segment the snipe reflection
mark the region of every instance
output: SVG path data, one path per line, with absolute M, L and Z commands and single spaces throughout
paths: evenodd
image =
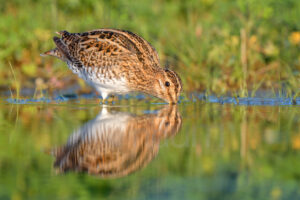
M 80 128 L 72 133 L 65 145 L 53 150 L 56 159 L 54 165 L 60 172 L 74 171 L 79 172 L 85 172 L 105 178 L 125 176 L 146 166 L 149 162 L 155 158 L 159 150 L 160 140 L 167 138 L 174 135 L 179 131 L 182 122 L 180 114 L 177 110 L 177 107 L 168 105 L 154 114 L 146 114 L 137 116 L 129 113 L 119 112 L 108 112 L 104 107 L 96 118 L 86 123 Z

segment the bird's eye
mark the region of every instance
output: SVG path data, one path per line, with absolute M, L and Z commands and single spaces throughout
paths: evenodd
M 170 85 L 170 84 L 167 80 L 165 83 L 166 88 L 167 87 L 171 86 Z

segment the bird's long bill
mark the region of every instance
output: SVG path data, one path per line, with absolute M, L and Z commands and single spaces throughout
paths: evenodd
M 64 57 L 58 48 L 54 48 L 54 49 L 47 51 L 39 55 L 44 56 L 52 56 L 58 58 L 62 60 L 64 60 Z
M 57 57 L 57 52 L 56 54 L 57 49 L 56 48 L 51 50 L 50 50 L 40 54 L 42 56 L 53 56 Z

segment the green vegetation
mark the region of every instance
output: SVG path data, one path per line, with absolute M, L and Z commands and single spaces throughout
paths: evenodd
M 0 199 L 94 199 L 98 198 L 115 199 L 249 199 L 300 199 L 299 187 L 300 183 L 300 113 L 298 107 L 279 106 L 277 107 L 224 105 L 199 102 L 179 105 L 183 121 L 181 131 L 175 136 L 162 141 L 157 157 L 144 168 L 126 177 L 106 180 L 72 172 L 58 175 L 53 167 L 54 158 L 47 153 L 50 149 L 64 144 L 72 131 L 95 117 L 101 109 L 96 99 L 82 99 L 59 103 L 45 103 L 37 101 L 31 105 L 8 104 L 0 99 Z M 35 88 L 33 98 L 39 97 L 42 90 L 50 94 L 53 90 L 66 88 L 75 83 L 79 83 L 82 92 L 88 92 L 89 88 L 84 82 L 71 73 L 63 62 L 51 57 L 42 58 L 39 54 L 54 47 L 52 39 L 55 31 L 64 30 L 79 32 L 100 28 L 115 28 L 129 30 L 138 34 L 151 43 L 157 50 L 161 59 L 161 64 L 175 69 L 182 78 L 185 92 L 196 91 L 219 95 L 232 94 L 239 101 L 238 96 L 254 96 L 257 90 L 267 90 L 280 95 L 292 97 L 295 102 L 300 95 L 300 0 L 219 0 L 145 0 L 141 1 L 125 0 L 96 1 L 92 0 L 2 0 L 0 4 L 0 93 L 10 91 L 12 97 L 19 99 L 23 88 Z M 120 111 L 142 114 L 147 110 L 157 109 L 159 105 L 149 104 L 145 105 L 146 100 L 141 101 L 131 98 L 117 103 L 128 106 L 116 108 Z
M 183 122 L 181 130 L 177 135 L 161 141 L 158 156 L 144 168 L 126 177 L 105 180 L 84 174 L 77 174 L 73 172 L 58 175 L 53 167 L 54 157 L 46 153 L 51 149 L 65 144 L 70 134 L 89 120 L 93 119 L 101 109 L 99 106 L 90 106 L 85 109 L 77 109 L 78 105 L 69 103 L 64 106 L 52 105 L 0 105 L 0 199 L 108 199 L 255 199 L 299 199 L 300 137 L 300 111 L 291 107 L 251 107 L 211 104 L 193 104 L 180 107 Z M 148 106 L 113 108 L 121 111 L 142 114 L 144 110 L 150 110 L 159 109 L 157 105 L 146 105 Z
M 92 29 L 107 27 L 126 29 L 139 34 L 151 43 L 158 51 L 163 65 L 168 65 L 176 69 L 182 77 L 185 91 L 204 91 L 211 93 L 224 94 L 228 92 L 237 95 L 244 96 L 249 95 L 246 91 L 255 91 L 259 89 L 266 89 L 281 93 L 282 91 L 289 96 L 299 93 L 300 77 L 300 57 L 299 53 L 300 47 L 300 0 L 287 0 L 283 1 L 271 0 L 262 1 L 258 0 L 226 0 L 222 1 L 210 0 L 192 0 L 186 1 L 172 0 L 168 1 L 156 0 L 135 1 L 131 0 L 113 0 L 109 1 L 77 0 L 29 0 L 25 2 L 21 0 L 13 0 L 11 1 L 1 1 L 0 8 L 0 83 L 2 89 L 6 90 L 10 88 L 15 92 L 25 87 L 34 88 L 38 91 L 45 89 L 49 91 L 65 87 L 70 84 L 74 83 L 75 76 L 70 77 L 70 73 L 64 63 L 53 58 L 41 58 L 39 54 L 53 47 L 52 39 L 56 30 L 67 30 L 71 32 L 80 32 Z M 86 90 L 85 84 L 81 81 L 82 90 Z

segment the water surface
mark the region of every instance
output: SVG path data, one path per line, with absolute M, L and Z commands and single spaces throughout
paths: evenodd
M 101 198 L 114 199 L 300 199 L 300 106 L 265 106 L 261 105 L 249 106 L 220 102 L 212 103 L 201 101 L 182 103 L 176 106 L 146 103 L 142 100 L 128 100 L 109 106 L 99 105 L 97 101 L 89 98 L 82 100 L 51 102 L 34 102 L 30 104 L 12 104 L 3 99 L 0 110 L 0 199 L 97 199 Z

